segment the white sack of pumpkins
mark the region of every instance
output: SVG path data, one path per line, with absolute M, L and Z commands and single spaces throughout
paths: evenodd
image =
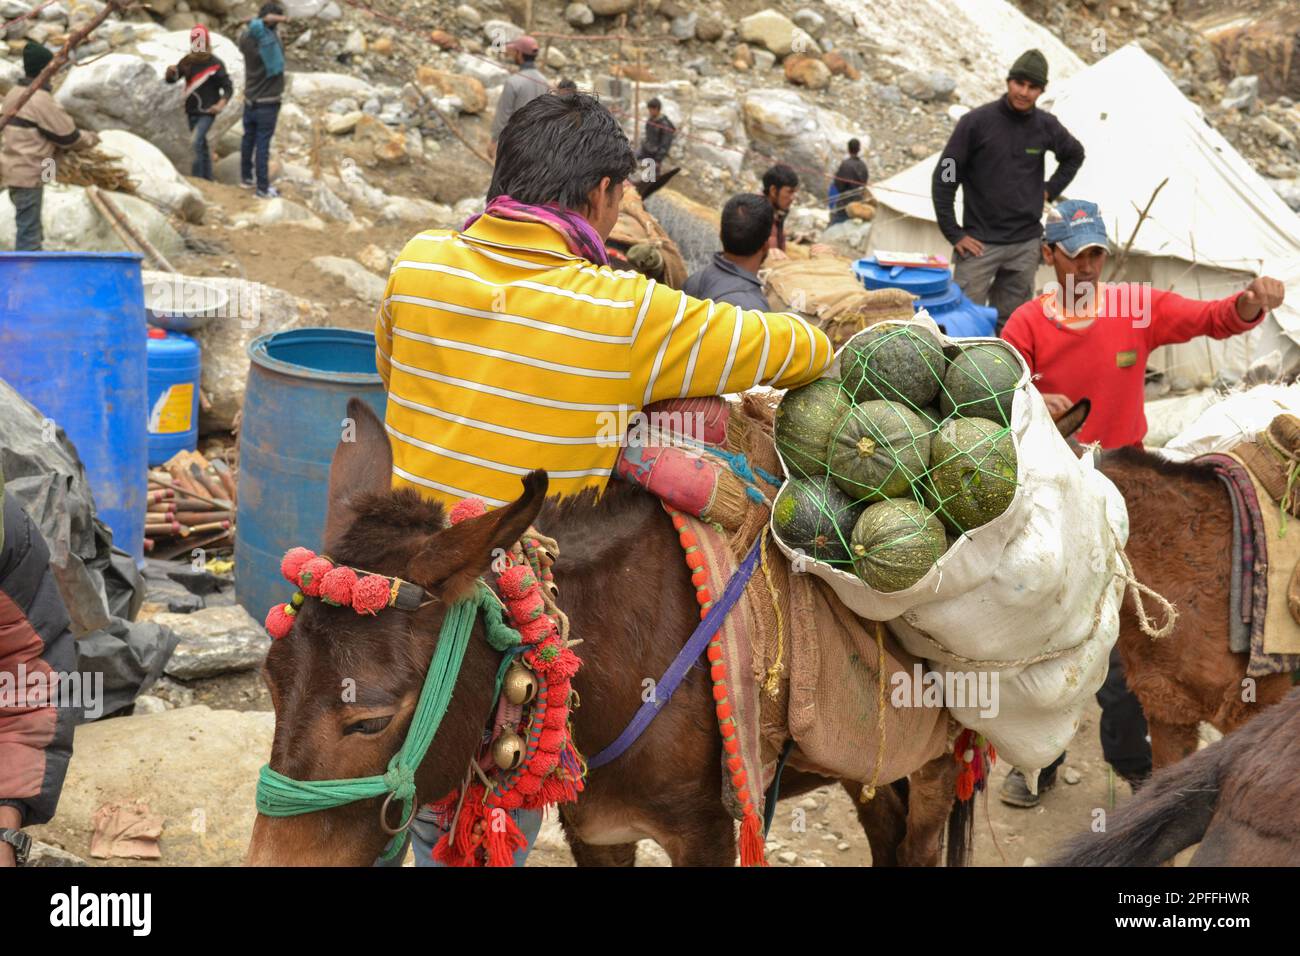
M 886 622 L 904 647 L 943 675 L 997 672 L 996 716 L 987 715 L 976 700 L 948 708 L 961 724 L 989 738 L 1003 758 L 1025 771 L 1040 770 L 1059 755 L 1076 732 L 1085 702 L 1101 686 L 1118 629 L 1124 582 L 1120 555 L 1128 536 L 1127 512 L 1119 490 L 1093 466 L 1091 455 L 1078 459 L 1060 436 L 1019 352 L 998 338 L 946 338 L 924 312 L 912 321 L 879 323 L 850 338 L 823 379 L 785 393 L 776 413 L 775 436 L 786 479 L 774 503 L 771 526 L 776 542 L 798 568 L 826 580 L 849 608 L 864 618 Z

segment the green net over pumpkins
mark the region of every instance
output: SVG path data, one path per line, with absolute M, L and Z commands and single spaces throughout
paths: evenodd
M 1012 502 L 1017 486 L 1017 455 L 1010 429 L 986 419 L 956 417 L 943 422 L 931 441 L 929 473 L 923 485 L 927 501 L 954 532 L 965 532 L 983 525 L 1002 514 Z
M 932 424 L 896 401 L 875 400 L 862 403 L 849 409 L 835 428 L 829 450 L 831 476 L 843 491 L 855 500 L 877 501 L 909 495 L 913 482 L 925 473 L 930 453 Z
M 851 545 L 855 571 L 864 582 L 876 591 L 887 592 L 899 591 L 911 587 L 925 575 L 946 550 L 947 542 L 943 524 L 927 507 L 912 499 L 892 499 L 870 505 L 861 513 L 852 532 Z
M 840 352 L 840 380 L 855 402 L 880 399 L 902 402 L 911 409 L 918 409 L 933 402 L 944 379 L 947 361 L 938 338 L 926 327 L 882 324 L 858 333 Z
M 817 477 L 828 473 L 827 450 L 835 428 L 852 404 L 835 379 L 820 379 L 802 387 L 788 391 L 783 397 L 775 413 L 774 433 L 776 444 L 792 476 Z
M 962 347 L 960 353 L 951 361 L 943 380 L 943 390 L 940 396 L 940 410 L 945 417 L 955 413 L 963 417 L 984 418 L 1005 426 L 1010 424 L 1014 394 L 1022 375 L 1022 367 L 1018 358 L 1008 346 L 991 342 L 976 342 Z
M 777 535 L 786 546 L 816 559 L 847 567 L 850 559 L 848 544 L 858 515 L 858 507 L 827 477 L 807 479 L 793 479 L 786 482 L 778 493 L 773 508 L 773 526 Z

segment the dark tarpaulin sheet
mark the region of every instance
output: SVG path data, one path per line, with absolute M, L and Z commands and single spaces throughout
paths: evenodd
M 131 623 L 145 598 L 145 581 L 129 555 L 112 547 L 111 532 L 96 516 L 93 498 L 80 458 L 68 437 L 6 382 L 0 379 L 0 474 L 4 475 L 3 493 L 17 500 L 40 529 L 51 552 L 51 568 L 68 611 L 86 669 L 104 672 L 106 697 L 120 702 L 114 710 L 126 705 L 158 677 L 177 640 L 169 631 L 156 625 Z

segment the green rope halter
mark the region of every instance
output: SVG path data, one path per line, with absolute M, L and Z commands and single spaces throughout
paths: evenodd
M 338 780 L 294 780 L 264 765 L 259 773 L 256 795 L 256 809 L 266 816 L 283 817 L 324 810 L 383 795 L 401 801 L 403 825 L 384 850 L 382 860 L 392 859 L 403 845 L 402 836 L 411 819 L 416 792 L 415 774 L 424 759 L 448 707 L 468 645 L 476 616 L 482 613 L 488 642 L 496 650 L 504 652 L 522 643 L 519 633 L 505 623 L 500 599 L 480 580 L 473 596 L 453 604 L 444 618 L 436 648 L 404 743 L 391 760 L 385 774 Z

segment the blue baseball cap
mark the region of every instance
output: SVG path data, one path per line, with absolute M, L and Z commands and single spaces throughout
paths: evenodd
M 1074 258 L 1085 249 L 1096 246 L 1109 251 L 1110 246 L 1105 223 L 1096 203 L 1078 200 L 1065 200 L 1050 208 L 1047 217 L 1044 240 L 1048 244 L 1059 244 L 1070 258 Z

